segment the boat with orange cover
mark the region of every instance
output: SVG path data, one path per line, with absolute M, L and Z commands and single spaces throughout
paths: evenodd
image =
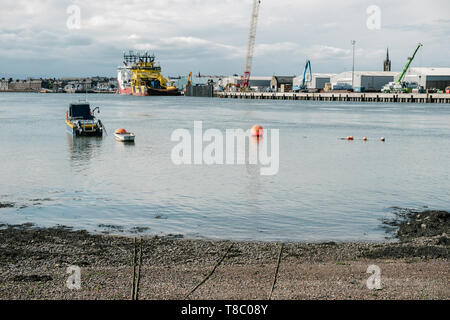
M 135 138 L 135 136 L 133 133 L 129 132 L 122 128 L 118 128 L 120 129 L 115 130 L 114 134 L 115 138 L 117 141 L 126 142 L 134 142 Z

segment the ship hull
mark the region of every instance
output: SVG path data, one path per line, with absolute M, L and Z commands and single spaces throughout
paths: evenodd
M 124 89 L 121 84 L 119 80 L 118 83 L 119 94 L 127 95 L 131 95 L 132 94 L 131 89 L 131 87 L 125 87 Z
M 66 120 L 66 131 L 70 134 L 74 136 L 91 136 L 102 137 L 103 133 L 103 130 L 96 124 L 95 123 L 93 130 L 89 124 L 89 130 L 81 130 L 72 122 L 68 120 Z
M 137 91 L 135 87 L 134 89 L 136 90 L 133 90 L 132 95 L 139 96 L 174 96 L 179 95 L 179 93 L 177 89 L 157 89 L 148 87 L 141 90 L 140 91 L 139 87 Z

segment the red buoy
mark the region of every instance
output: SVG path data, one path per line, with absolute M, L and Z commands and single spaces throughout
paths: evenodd
M 263 127 L 259 125 L 254 125 L 251 129 L 251 134 L 252 136 L 261 137 L 263 136 Z

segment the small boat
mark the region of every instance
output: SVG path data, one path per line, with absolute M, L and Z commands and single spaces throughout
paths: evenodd
M 77 103 L 70 103 L 69 109 L 66 113 L 66 124 L 68 132 L 75 136 L 102 136 L 103 134 L 104 127 L 101 121 L 94 116 L 95 111 L 100 112 L 98 106 L 91 111 L 89 102 L 79 102 Z
M 126 142 L 134 142 L 135 138 L 135 136 L 133 133 L 129 132 L 122 128 L 118 128 L 114 133 L 115 138 L 117 141 Z

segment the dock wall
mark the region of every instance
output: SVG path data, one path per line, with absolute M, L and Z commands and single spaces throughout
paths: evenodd
M 380 93 L 335 93 L 331 92 L 323 93 L 296 93 L 290 92 L 286 93 L 256 92 L 216 92 L 214 97 L 237 99 L 260 99 L 283 100 L 299 100 L 322 101 L 334 101 L 357 102 L 379 102 L 392 103 L 396 102 L 403 103 L 450 103 L 450 94 L 420 94 L 414 93 L 402 94 Z

